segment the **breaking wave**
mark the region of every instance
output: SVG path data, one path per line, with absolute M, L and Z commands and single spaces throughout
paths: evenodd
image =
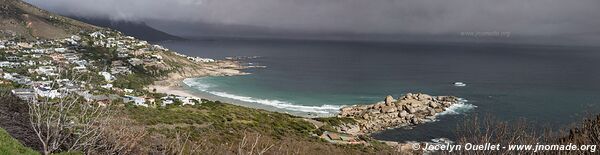
M 460 97 L 458 100 L 458 103 L 454 104 L 447 108 L 446 109 L 446 110 L 437 114 L 438 115 L 455 115 L 465 113 L 477 107 L 477 106 L 470 104 L 466 103 L 469 101 Z
M 320 113 L 325 114 L 338 112 L 341 107 L 341 106 L 328 105 L 316 106 L 306 106 L 291 104 L 293 103 L 278 100 L 260 99 L 251 97 L 234 95 L 235 94 L 230 94 L 225 92 L 207 91 L 209 93 L 217 96 L 229 98 L 246 102 L 257 103 L 271 106 L 283 109 L 295 111 L 308 112 Z
M 201 91 L 207 91 L 208 89 L 209 88 L 214 86 L 206 83 L 200 82 L 199 83 L 199 79 L 195 79 L 189 78 L 183 80 L 183 83 L 191 87 Z
M 232 94 L 226 92 L 214 91 L 209 91 L 208 89 L 213 86 L 202 82 L 197 79 L 185 79 L 184 82 L 187 85 L 198 90 L 217 96 L 251 103 L 256 103 L 271 106 L 278 108 L 292 111 L 307 112 L 325 114 L 331 114 L 339 112 L 339 109 L 344 106 L 334 105 L 310 106 L 297 105 L 289 102 L 277 100 L 265 99 L 243 96 Z

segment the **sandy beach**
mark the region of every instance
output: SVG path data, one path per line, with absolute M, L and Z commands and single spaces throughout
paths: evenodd
M 175 72 L 168 75 L 167 78 L 156 82 L 146 88 L 149 91 L 155 91 L 158 93 L 170 94 L 174 95 L 198 98 L 224 102 L 232 104 L 251 108 L 268 110 L 269 111 L 285 113 L 297 116 L 310 118 L 317 117 L 331 117 L 331 114 L 321 114 L 306 112 L 291 111 L 271 106 L 258 103 L 246 102 L 218 96 L 205 92 L 195 90 L 186 85 L 183 81 L 189 78 L 216 77 L 227 76 L 240 76 L 250 74 L 240 71 L 246 68 L 235 61 L 223 60 L 213 63 L 202 64 L 198 67 L 194 68 L 181 68 L 179 72 Z
M 237 76 L 250 74 L 240 71 L 246 68 L 235 61 L 224 60 L 213 63 L 202 64 L 197 68 L 182 68 L 181 71 L 177 72 L 170 73 L 165 79 L 158 81 L 154 82 L 154 84 L 147 87 L 147 90 L 151 91 L 156 90 L 157 93 L 162 93 L 175 95 L 182 96 L 204 98 L 210 98 L 205 96 L 197 94 L 192 93 L 188 90 L 184 88 L 185 84 L 182 81 L 188 78 L 196 78 L 212 76 Z
M 152 90 L 156 90 L 157 93 L 171 94 L 174 95 L 190 97 L 196 97 L 203 98 L 199 96 L 192 94 L 185 90 L 181 87 L 177 86 L 164 86 L 156 85 L 152 85 L 147 89 Z
M 157 93 L 161 93 L 182 96 L 199 98 L 204 99 L 215 101 L 220 101 L 226 103 L 257 109 L 261 109 L 274 112 L 286 113 L 291 115 L 308 118 L 325 117 L 332 117 L 336 114 L 323 114 L 306 112 L 292 111 L 271 106 L 258 103 L 246 102 L 214 95 L 205 92 L 197 91 L 187 85 L 182 81 L 186 79 L 180 79 L 178 80 L 174 80 L 169 82 L 170 85 L 159 85 L 157 84 L 148 86 L 147 90 L 152 91 L 155 89 Z M 200 77 L 193 77 L 196 78 L 202 78 Z

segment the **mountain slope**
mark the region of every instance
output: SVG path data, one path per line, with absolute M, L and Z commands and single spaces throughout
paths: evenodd
M 75 17 L 70 17 L 80 21 L 98 26 L 110 28 L 124 33 L 131 36 L 144 40 L 149 41 L 154 41 L 177 40 L 183 40 L 183 38 L 176 36 L 170 34 L 154 28 L 150 26 L 143 22 L 119 21 L 112 21 L 108 19 L 97 18 Z
M 74 20 L 66 17 L 60 16 L 38 8 L 20 0 L 0 0 L 0 38 L 4 38 L 13 36 L 17 36 L 29 39 L 41 38 L 46 39 L 64 38 L 83 30 L 90 30 L 99 29 L 98 27 Z

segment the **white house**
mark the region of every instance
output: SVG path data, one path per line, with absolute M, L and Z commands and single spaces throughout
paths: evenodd
M 148 105 L 144 102 L 146 102 L 145 98 L 132 96 L 126 96 L 123 98 L 123 102 L 126 103 L 133 102 L 135 105 L 140 106 L 148 107 Z
M 91 37 L 96 38 L 101 38 L 99 39 L 105 38 L 105 35 L 101 32 L 94 32 L 90 34 Z
M 11 63 L 7 61 L 0 61 L 0 67 L 10 67 L 11 65 Z
M 84 66 L 88 65 L 88 64 L 87 60 L 78 60 L 74 61 L 74 63 L 80 66 Z
M 143 60 L 136 58 L 131 58 L 127 61 L 133 66 L 135 66 L 143 64 Z
M 101 87 L 106 89 L 110 89 L 114 86 L 111 84 L 105 84 L 107 85 L 102 85 Z
M 23 48 L 31 48 L 34 46 L 30 44 L 25 42 L 20 42 L 18 43 L 17 44 L 17 45 Z
M 18 61 L 22 59 L 19 57 L 14 56 L 10 56 L 5 58 L 9 61 Z
M 162 61 L 163 59 L 163 57 L 159 55 L 151 55 L 150 57 L 153 59 L 155 59 L 159 61 Z
M 52 90 L 51 88 L 47 87 L 37 87 L 36 89 L 35 87 L 35 92 L 38 96 L 52 98 L 61 98 L 63 96 L 62 93 L 61 93 L 56 90 Z
M 83 72 L 87 72 L 88 71 L 86 67 L 84 66 L 77 66 L 73 68 L 73 70 L 80 73 Z
M 35 101 L 36 97 L 35 93 L 33 89 L 15 89 L 10 91 L 16 96 L 23 100 L 30 101 Z
M 81 39 L 82 38 L 76 35 L 72 35 L 74 36 L 71 36 L 71 39 L 75 41 L 80 41 Z
M 170 96 L 166 96 L 168 97 L 163 97 L 161 98 L 162 102 L 162 105 L 160 106 L 164 106 L 169 105 L 174 103 L 173 98 L 172 100 Z
M 208 58 L 194 57 L 187 57 L 188 59 L 193 61 L 198 62 L 208 63 L 215 62 L 215 60 L 213 59 Z
M 65 48 L 55 48 L 54 51 L 56 52 L 63 53 L 67 51 L 67 49 Z
M 4 73 L 3 78 L 9 80 L 13 80 L 14 78 L 13 74 L 9 73 Z
M 49 76 L 53 76 L 58 74 L 54 73 L 56 71 L 56 67 L 52 66 L 39 66 L 41 67 L 37 67 L 39 68 L 35 70 L 38 74 L 46 75 Z
M 129 57 L 129 54 L 124 52 L 119 52 L 117 55 L 118 58 L 125 58 Z
M 115 80 L 115 77 L 109 73 L 107 72 L 101 72 L 97 73 L 104 77 L 105 81 L 109 81 L 108 82 Z

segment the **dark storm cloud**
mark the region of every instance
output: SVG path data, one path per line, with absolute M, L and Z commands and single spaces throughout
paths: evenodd
M 320 32 L 343 32 L 377 34 L 422 34 L 426 35 L 447 34 L 454 34 L 462 32 L 486 32 L 491 31 L 510 32 L 514 35 L 557 36 L 561 35 L 595 37 L 600 31 L 600 0 L 26 0 L 38 6 L 60 13 L 92 17 L 99 16 L 119 20 L 157 21 L 155 20 L 191 23 L 208 23 L 234 25 L 243 25 L 279 29 Z

